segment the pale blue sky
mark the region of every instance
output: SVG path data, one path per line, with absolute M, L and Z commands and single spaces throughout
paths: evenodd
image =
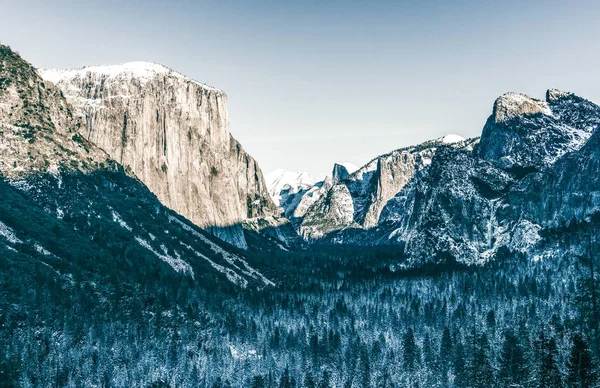
M 466 137 L 479 135 L 496 96 L 508 91 L 523 92 L 542 99 L 547 88 L 553 87 L 573 91 L 596 102 L 600 101 L 599 63 L 600 55 L 600 3 L 596 1 L 344 1 L 288 0 L 154 1 L 101 1 L 1 0 L 0 41 L 13 47 L 37 67 L 74 67 L 142 60 L 161 63 L 228 92 L 231 131 L 260 163 L 264 173 L 280 167 L 324 176 L 335 161 L 363 164 L 376 155 L 453 132 Z

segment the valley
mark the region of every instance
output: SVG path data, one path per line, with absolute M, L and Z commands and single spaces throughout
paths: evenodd
M 65 70 L 37 69 L 9 47 L 0 45 L 0 386 L 53 387 L 389 387 L 593 387 L 599 384 L 600 326 L 597 238 L 600 221 L 600 106 L 572 93 L 549 89 L 543 101 L 512 91 L 497 98 L 478 138 L 449 135 L 377 156 L 361 167 L 336 162 L 327 178 L 280 170 L 264 175 L 256 161 L 229 132 L 226 94 L 159 64 L 141 62 Z

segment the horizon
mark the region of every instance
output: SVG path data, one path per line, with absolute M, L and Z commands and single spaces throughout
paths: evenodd
M 9 4 L 7 11 L 14 16 L 0 26 L 1 40 L 38 68 L 71 68 L 138 61 L 158 63 L 227 93 L 231 133 L 260 164 L 264 175 L 277 169 L 309 173 L 317 177 L 328 175 L 334 163 L 349 162 L 360 167 L 378 155 L 453 133 L 467 138 L 479 136 L 496 98 L 507 92 L 518 92 L 543 100 L 546 89 L 556 88 L 574 93 L 591 101 L 600 101 L 600 85 L 594 82 L 596 55 L 591 49 L 600 30 L 594 19 L 600 9 L 598 4 L 549 2 L 461 2 L 450 5 L 433 2 L 381 2 L 367 6 L 360 1 L 320 3 L 259 1 L 250 5 L 240 1 L 164 4 L 157 2 L 104 3 L 65 1 L 51 5 L 36 0 Z M 29 27 L 24 18 L 36 24 L 43 33 L 36 40 L 28 39 Z

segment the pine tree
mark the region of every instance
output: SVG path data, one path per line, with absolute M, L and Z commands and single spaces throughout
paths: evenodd
M 454 372 L 455 378 L 455 382 L 456 386 L 461 387 L 467 386 L 467 373 L 465 359 L 465 350 L 462 342 L 459 337 L 455 342 L 453 360 Z M 455 334 L 455 338 L 457 337 Z
M 512 330 L 507 330 L 505 333 L 505 337 L 499 361 L 500 365 L 499 378 L 500 382 L 505 386 L 514 386 L 523 385 L 527 378 L 527 370 L 525 366 L 525 360 L 522 347 L 519 342 L 518 338 Z
M 450 363 L 452 354 L 453 347 L 452 344 L 452 340 L 449 328 L 445 326 L 442 336 L 440 347 L 440 361 L 442 364 L 447 366 Z
M 404 336 L 403 345 L 404 350 L 403 354 L 404 364 L 405 369 L 410 372 L 414 371 L 419 363 L 420 356 L 418 348 L 415 341 L 413 329 L 409 328 Z
M 316 388 L 316 382 L 315 382 L 311 372 L 309 371 L 305 374 L 304 378 L 303 387 L 306 388 Z
M 441 381 L 443 385 L 447 385 L 448 381 L 448 374 L 450 367 L 452 359 L 452 350 L 453 352 L 452 340 L 449 328 L 445 327 L 443 331 L 440 346 L 440 352 L 439 359 L 440 369 Z
M 266 385 L 264 377 L 260 375 L 255 375 L 253 378 L 251 388 L 262 388 L 266 387 Z
M 491 364 L 489 355 L 490 351 L 490 347 L 489 342 L 485 333 L 478 335 L 474 332 L 474 352 L 471 367 L 471 382 L 474 387 L 489 387 L 494 386 L 494 372 Z
M 279 388 L 292 388 L 293 386 L 292 387 L 290 376 L 289 369 L 290 368 L 286 367 L 281 377 L 279 384 Z
M 371 369 L 369 359 L 367 352 L 363 352 L 361 363 L 360 377 L 361 377 L 360 381 L 363 388 L 370 388 L 371 384 L 370 382 L 371 378 Z
M 329 371 L 328 370 L 324 370 L 322 374 L 322 376 L 318 386 L 320 388 L 330 388 L 331 386 L 331 384 L 330 380 L 331 380 Z
M 433 370 L 437 369 L 436 368 L 436 360 L 433 352 L 431 340 L 429 333 L 426 333 L 426 334 L 423 341 L 423 358 L 425 363 L 427 367 Z
M 557 388 L 562 387 L 562 378 L 556 361 L 557 355 L 557 348 L 555 339 L 551 337 L 549 338 L 545 335 L 543 327 L 540 334 L 540 340 L 538 341 L 540 345 L 540 358 L 541 356 L 539 371 L 538 382 L 540 388 Z
M 567 386 L 574 388 L 584 388 L 593 387 L 598 381 L 598 376 L 597 367 L 593 357 L 593 355 L 582 335 L 578 333 L 573 336 L 573 343 L 567 365 L 568 374 L 567 375 Z
M 579 256 L 581 262 L 585 267 L 585 273 L 578 279 L 577 288 L 577 295 L 574 299 L 579 312 L 579 318 L 583 330 L 590 333 L 592 349 L 597 356 L 600 356 L 600 295 L 600 281 L 597 274 L 597 266 L 595 259 L 591 234 L 588 231 L 588 253 L 584 256 Z

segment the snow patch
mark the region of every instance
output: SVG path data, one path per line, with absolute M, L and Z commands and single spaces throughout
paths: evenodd
M 168 264 L 177 272 L 181 272 L 185 274 L 189 274 L 194 279 L 194 274 L 193 270 L 189 264 L 180 258 L 179 254 L 175 251 L 176 258 L 174 258 L 168 254 L 165 246 L 161 244 L 162 253 L 157 251 L 145 240 L 141 238 L 136 236 L 135 238 L 138 243 L 143 247 L 150 251 L 159 258 Z
M 146 82 L 158 76 L 170 76 L 183 79 L 198 85 L 205 89 L 214 90 L 219 90 L 215 88 L 189 78 L 163 65 L 150 62 L 136 61 L 115 65 L 106 65 L 90 66 L 74 69 L 39 69 L 38 72 L 43 79 L 51 82 L 57 84 L 63 81 L 75 79 L 84 79 L 88 74 L 107 79 L 128 78 L 136 78 L 142 82 Z
M 243 288 L 247 288 L 248 281 L 244 278 L 231 269 L 216 263 L 204 255 L 195 250 L 190 246 L 182 242 L 180 242 L 184 247 L 191 251 L 197 256 L 207 261 L 217 271 L 222 273 L 226 276 L 228 280 L 237 285 Z
M 35 245 L 34 243 L 34 248 L 35 248 L 37 252 L 47 256 L 51 256 L 52 254 L 42 246 L 36 243 Z
M 12 229 L 6 225 L 4 223 L 0 222 L 0 235 L 1 235 L 7 239 L 10 243 L 15 244 L 21 244 L 24 242 L 18 238 L 17 237 L 13 229 Z
M 451 144 L 464 141 L 466 140 L 465 138 L 459 135 L 453 134 L 449 134 L 441 138 L 441 142 L 444 144 Z
M 169 221 L 177 223 L 186 231 L 190 233 L 209 247 L 213 252 L 221 255 L 224 260 L 247 276 L 260 281 L 267 286 L 275 286 L 275 283 L 267 278 L 258 271 L 250 266 L 244 259 L 223 249 L 218 245 L 206 237 L 199 233 L 191 227 L 175 217 L 169 215 Z
M 125 229 L 131 232 L 132 230 L 132 229 L 121 217 L 118 213 L 113 210 L 112 211 L 112 215 L 113 221 L 119 223 L 120 226 Z
M 230 344 L 229 346 L 230 352 L 232 357 L 237 360 L 256 359 L 261 359 L 262 355 L 257 354 L 257 351 L 254 349 L 239 349 L 235 346 Z

